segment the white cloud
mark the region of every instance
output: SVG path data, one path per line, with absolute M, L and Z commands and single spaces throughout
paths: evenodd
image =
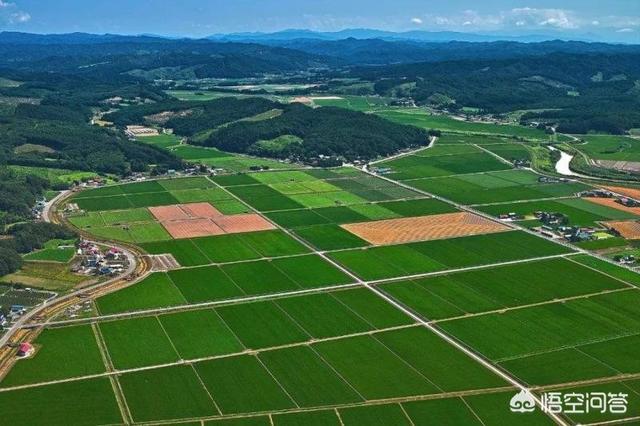
M 423 24 L 423 20 L 421 18 L 415 17 L 411 19 L 411 22 L 415 24 L 419 25 Z
M 495 14 L 482 14 L 473 10 L 465 10 L 457 14 L 449 15 L 425 15 L 422 21 L 428 25 L 443 27 L 450 29 L 458 27 L 465 27 L 480 30 L 504 29 L 512 27 L 527 28 L 551 28 L 563 30 L 578 29 L 584 22 L 574 12 L 562 9 L 522 7 L 503 11 Z
M 22 10 L 15 3 L 4 1 L 6 0 L 0 0 L 0 23 L 13 24 L 19 24 L 23 23 L 28 22 L 31 18 L 30 14 Z
M 573 12 L 561 9 L 542 9 L 526 7 L 524 8 L 515 8 L 510 11 L 502 14 L 506 24 L 514 21 L 519 22 L 524 22 L 526 26 L 535 27 L 535 26 L 552 27 L 560 29 L 573 29 L 578 28 L 580 24 L 578 18 L 574 16 Z
M 28 13 L 21 11 L 11 14 L 10 19 L 9 18 L 10 23 L 23 23 L 27 22 L 31 20 L 31 15 Z
M 520 32 L 545 30 L 554 32 L 567 32 L 592 30 L 625 33 L 640 33 L 640 16 L 634 15 L 625 16 L 607 15 L 589 16 L 578 11 L 559 8 L 518 7 L 489 14 L 485 14 L 474 10 L 464 10 L 450 14 L 432 14 L 418 15 L 424 27 L 435 31 L 439 30 L 466 31 L 472 32 L 479 31 L 507 31 L 512 30 Z

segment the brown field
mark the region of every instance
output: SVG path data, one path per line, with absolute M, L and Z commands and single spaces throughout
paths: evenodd
M 215 218 L 223 215 L 217 209 L 210 204 L 205 202 L 200 203 L 193 203 L 180 205 L 180 208 L 191 217 L 198 218 Z
M 343 228 L 374 245 L 394 244 L 430 240 L 442 239 L 506 231 L 510 229 L 506 225 L 500 224 L 471 213 L 463 212 L 376 221 L 342 225 Z
M 234 233 L 254 232 L 275 229 L 274 225 L 257 214 L 224 215 L 208 203 L 192 203 L 168 206 L 154 207 L 148 209 L 174 239 L 180 239 Z
M 220 235 L 226 233 L 219 226 L 209 219 L 203 218 L 196 218 L 177 221 L 170 221 L 162 222 L 162 224 L 169 234 L 175 239 L 179 239 L 199 237 L 215 235 Z
M 605 226 L 618 232 L 622 237 L 626 239 L 635 240 L 640 239 L 640 222 L 636 221 L 612 221 L 608 222 L 604 222 Z
M 150 207 L 148 209 L 156 219 L 161 222 L 175 220 L 186 220 L 190 218 L 188 214 L 177 205 L 168 206 Z
M 612 192 L 631 198 L 638 200 L 640 200 L 640 189 L 615 186 L 606 186 L 602 187 Z
M 205 202 L 199 203 L 182 204 L 156 207 L 149 207 L 149 210 L 156 219 L 161 222 L 165 221 L 180 220 L 185 220 L 195 218 L 214 218 L 222 215 L 217 209 L 210 204 Z
M 276 229 L 275 226 L 257 214 L 237 214 L 239 215 L 221 216 L 214 219 L 217 225 L 221 227 L 226 233 L 236 233 L 253 232 Z
M 640 207 L 628 207 L 621 204 L 617 202 L 612 198 L 590 198 L 592 197 L 584 199 L 590 202 L 608 207 L 627 212 L 639 215 L 640 217 Z

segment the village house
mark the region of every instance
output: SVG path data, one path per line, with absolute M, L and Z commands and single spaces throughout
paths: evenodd
M 18 349 L 17 356 L 23 358 L 29 357 L 34 354 L 35 349 L 31 343 L 26 342 L 20 344 Z

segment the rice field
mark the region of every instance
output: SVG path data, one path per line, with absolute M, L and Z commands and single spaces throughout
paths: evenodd
M 330 169 L 289 170 L 141 182 L 81 192 L 72 200 L 86 211 L 68 219 L 86 232 L 136 243 L 149 254 L 171 254 L 181 266 L 168 271 L 160 271 L 96 300 L 97 317 L 60 327 L 46 327 L 34 343 L 37 352 L 0 379 L 0 410 L 16 417 L 26 403 L 35 410 L 55 402 L 50 419 L 35 411 L 32 424 L 156 424 L 268 425 L 457 424 L 463 425 L 554 424 L 540 409 L 527 414 L 510 412 L 509 404 L 518 389 L 487 366 L 492 365 L 538 394 L 550 389 L 629 392 L 628 415 L 594 413 L 562 416 L 569 424 L 629 418 L 640 407 L 639 364 L 635 349 L 640 343 L 639 274 L 520 230 L 428 239 L 423 235 L 399 241 L 389 225 L 469 215 L 447 202 L 352 168 Z M 630 218 L 632 214 L 576 198 L 574 193 L 590 187 L 576 182 L 542 183 L 536 173 L 511 167 L 472 145 L 479 145 L 506 158 L 523 152 L 505 135 L 459 134 L 444 134 L 437 146 L 394 160 L 404 184 L 498 215 L 507 210 L 527 216 L 540 209 L 561 212 L 579 225 Z M 161 221 L 148 210 L 161 214 L 169 205 L 207 203 L 207 208 L 227 214 L 256 214 L 273 224 L 272 230 L 178 239 L 157 232 Z M 353 224 L 383 230 L 396 239 L 377 241 L 353 230 Z M 421 231 L 406 227 L 407 236 Z M 503 225 L 481 218 L 493 226 Z
M 408 124 L 429 129 L 436 129 L 447 132 L 482 135 L 515 136 L 536 140 L 548 140 L 550 137 L 541 130 L 533 128 L 514 125 L 503 125 L 487 123 L 471 122 L 456 119 L 443 115 L 431 115 L 422 110 L 415 108 L 410 109 L 402 109 L 382 111 L 376 113 L 385 118 L 403 124 Z

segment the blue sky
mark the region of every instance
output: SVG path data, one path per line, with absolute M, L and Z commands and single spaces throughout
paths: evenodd
M 202 36 L 217 33 L 255 31 L 274 31 L 290 28 L 303 28 L 325 31 L 362 27 L 392 30 L 464 31 L 470 32 L 521 34 L 544 32 L 575 34 L 619 34 L 628 37 L 637 34 L 640 38 L 640 0 L 525 0 L 521 3 L 509 0 L 392 0 L 139 0 L 0 0 L 0 29 L 43 33 L 82 32 L 131 34 L 150 33 L 167 35 Z

